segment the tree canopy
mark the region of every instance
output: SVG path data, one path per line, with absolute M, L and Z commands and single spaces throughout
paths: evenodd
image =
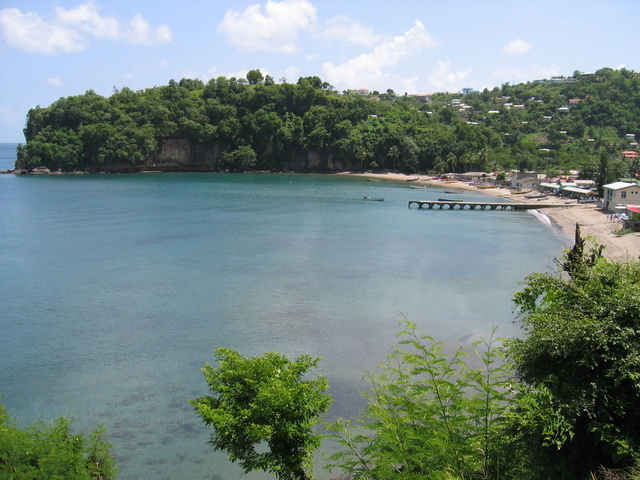
M 42 165 L 54 170 L 124 170 L 153 163 L 163 140 L 181 138 L 214 157 L 211 169 L 247 168 L 259 170 L 289 170 L 298 156 L 311 152 L 347 169 L 392 169 L 406 172 L 425 171 L 533 169 L 558 172 L 573 168 L 596 172 L 601 152 L 612 158 L 611 165 L 621 166 L 624 174 L 640 172 L 637 162 L 621 158 L 621 151 L 635 148 L 632 135 L 640 137 L 640 75 L 630 70 L 603 68 L 590 75 L 577 73 L 559 82 L 549 80 L 510 85 L 468 94 L 436 93 L 430 96 L 396 96 L 391 88 L 381 95 L 360 95 L 353 91 L 338 93 L 318 76 L 302 77 L 295 83 L 275 83 L 272 77 L 250 69 L 246 79 L 220 76 L 205 83 L 197 79 L 172 80 L 166 85 L 135 91 L 125 87 L 106 98 L 89 89 L 85 94 L 62 98 L 47 107 L 36 107 L 28 111 L 25 130 L 26 144 L 19 147 L 16 168 L 28 169 Z M 250 148 L 255 154 L 255 160 L 243 165 Z
M 320 439 L 311 428 L 320 421 L 320 415 L 328 410 L 332 398 L 326 392 L 328 384 L 324 376 L 305 380 L 304 375 L 318 363 L 319 359 L 304 354 L 292 361 L 279 353 L 269 352 L 261 357 L 246 358 L 234 350 L 219 348 L 214 352 L 219 364 L 216 368 L 207 363 L 202 371 L 213 395 L 201 397 L 190 401 L 204 422 L 213 427 L 211 443 L 216 450 L 225 450 L 232 461 L 237 461 L 246 472 L 258 469 L 269 472 L 284 480 L 304 480 L 309 478 L 305 469 L 311 461 L 311 454 L 320 444 Z
M 612 468 L 629 467 L 640 459 L 640 307 L 640 263 L 632 260 L 613 262 L 601 257 L 601 249 L 596 248 L 588 252 L 578 230 L 576 236 L 576 245 L 568 254 L 556 273 L 537 273 L 526 278 L 524 289 L 515 296 L 524 336 L 510 340 L 508 352 L 515 364 L 517 376 L 530 388 L 522 392 L 515 426 L 531 451 L 539 456 L 545 472 L 554 478 L 581 479 L 602 466 Z M 531 416 L 531 405 L 545 404 L 544 416 L 537 406 L 537 415 Z
M 116 478 L 117 471 L 111 456 L 111 445 L 106 439 L 105 429 L 101 425 L 88 435 L 72 431 L 72 420 L 62 417 L 49 424 L 38 422 L 32 423 L 25 429 L 20 429 L 9 416 L 5 408 L 0 405 L 0 478 L 15 480 L 50 479 L 79 480 L 112 480 Z

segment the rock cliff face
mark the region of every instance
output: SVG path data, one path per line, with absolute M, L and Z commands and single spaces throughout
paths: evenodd
M 186 139 L 175 138 L 173 139 L 161 139 L 159 142 L 159 149 L 154 160 L 155 167 L 160 170 L 179 171 L 212 171 L 216 169 L 219 147 L 216 145 L 212 147 L 206 147 L 193 143 Z
M 149 160 L 141 169 L 150 169 L 164 171 L 214 171 L 219 170 L 217 161 L 221 150 L 218 145 L 206 147 L 182 138 L 173 138 L 171 139 L 160 139 L 159 146 L 154 158 Z M 330 172 L 356 169 L 354 162 L 349 163 L 340 158 L 330 154 L 321 154 L 315 151 L 303 150 L 291 156 L 286 162 L 286 168 L 291 171 L 303 172 L 310 171 L 325 171 Z M 127 165 L 112 165 L 112 169 L 120 171 L 127 170 Z
M 174 172 L 212 172 L 221 170 L 218 164 L 218 160 L 220 153 L 220 145 L 204 146 L 183 138 L 159 138 L 157 150 L 145 158 L 143 162 L 133 163 L 122 161 L 108 162 L 96 168 L 71 172 L 63 170 L 53 171 L 44 166 L 34 168 L 30 170 L 19 168 L 10 172 L 25 174 L 81 173 L 96 173 L 100 172 L 115 173 L 135 173 L 147 171 Z M 348 161 L 331 154 L 323 154 L 316 151 L 302 150 L 292 154 L 287 158 L 279 159 L 277 169 L 302 173 L 307 172 L 332 172 L 358 170 L 359 164 L 356 160 Z M 269 148 L 263 153 L 267 156 L 271 153 Z

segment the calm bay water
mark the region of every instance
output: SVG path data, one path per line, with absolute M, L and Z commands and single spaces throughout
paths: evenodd
M 123 480 L 239 478 L 242 472 L 206 443 L 209 433 L 186 401 L 207 392 L 200 369 L 216 347 L 232 347 L 249 356 L 273 350 L 293 356 L 303 353 L 323 356 L 317 373 L 328 376 L 334 399 L 331 415 L 354 416 L 361 407 L 362 372 L 383 360 L 394 340 L 401 311 L 431 335 L 452 345 L 468 344 L 498 326 L 500 336 L 515 336 L 511 297 L 527 274 L 546 269 L 563 248 L 555 231 L 527 212 L 430 211 L 406 208 L 408 200 L 435 199 L 444 194 L 439 188 L 414 190 L 401 183 L 367 181 L 351 177 L 308 175 L 149 174 L 32 177 L 0 175 L 0 393 L 5 407 L 22 422 L 72 414 L 81 428 L 104 423 L 115 446 Z M 1 144 L 0 170 L 14 168 L 15 144 Z M 363 202 L 364 195 L 387 197 L 384 202 Z M 465 199 L 481 198 L 482 192 L 463 193 Z M 319 470 L 317 478 L 329 478 L 329 474 Z M 268 478 L 254 473 L 246 478 Z

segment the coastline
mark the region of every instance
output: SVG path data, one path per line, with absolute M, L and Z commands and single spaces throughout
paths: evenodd
M 605 247 L 603 253 L 605 257 L 614 260 L 637 261 L 640 257 L 640 232 L 631 233 L 624 235 L 615 235 L 623 227 L 619 222 L 611 220 L 608 212 L 598 208 L 597 204 L 581 204 L 575 203 L 569 206 L 561 199 L 554 196 L 544 204 L 558 203 L 558 208 L 546 207 L 536 211 L 541 219 L 547 218 L 552 227 L 556 229 L 565 247 L 570 248 L 574 242 L 576 225 L 580 226 L 582 236 L 589 244 L 595 242 Z M 345 171 L 332 173 L 336 175 L 345 175 L 399 182 L 406 182 L 410 180 L 412 185 L 424 185 L 455 190 L 480 191 L 488 195 L 521 203 L 537 203 L 538 199 L 528 199 L 521 195 L 513 195 L 509 189 L 500 187 L 479 190 L 477 187 L 461 181 L 443 181 L 424 174 L 382 173 L 356 172 Z M 31 172 L 36 175 L 49 174 L 83 174 L 88 172 L 63 173 L 46 171 L 48 172 Z M 1 171 L 0 174 L 19 173 L 15 170 Z M 151 171 L 145 171 L 139 173 L 156 173 Z
M 574 204 L 567 206 L 562 200 L 552 197 L 551 203 L 558 203 L 559 208 L 552 207 L 540 209 L 539 213 L 543 216 L 547 217 L 553 226 L 558 229 L 567 248 L 573 245 L 576 223 L 580 226 L 581 235 L 588 241 L 595 242 L 605 247 L 603 254 L 606 258 L 613 260 L 638 260 L 640 256 L 640 232 L 623 235 L 615 235 L 622 226 L 619 222 L 610 220 L 609 212 L 604 211 L 595 204 Z M 462 190 L 476 191 L 522 203 L 536 203 L 538 199 L 527 199 L 522 195 L 513 195 L 507 188 L 493 188 L 480 190 L 476 187 L 460 181 L 447 181 L 435 180 L 426 175 L 411 175 L 392 173 L 364 173 L 344 172 L 337 174 L 377 178 L 383 180 L 404 182 L 411 180 L 415 184 Z

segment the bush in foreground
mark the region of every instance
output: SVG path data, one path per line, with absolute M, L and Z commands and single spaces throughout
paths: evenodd
M 35 422 L 22 429 L 18 428 L 15 422 L 9 417 L 5 408 L 0 405 L 0 478 L 11 480 L 31 480 L 36 479 L 59 480 L 111 480 L 117 478 L 117 471 L 110 452 L 112 445 L 106 440 L 105 430 L 101 425 L 88 435 L 72 432 L 72 420 L 62 417 L 49 424 Z

